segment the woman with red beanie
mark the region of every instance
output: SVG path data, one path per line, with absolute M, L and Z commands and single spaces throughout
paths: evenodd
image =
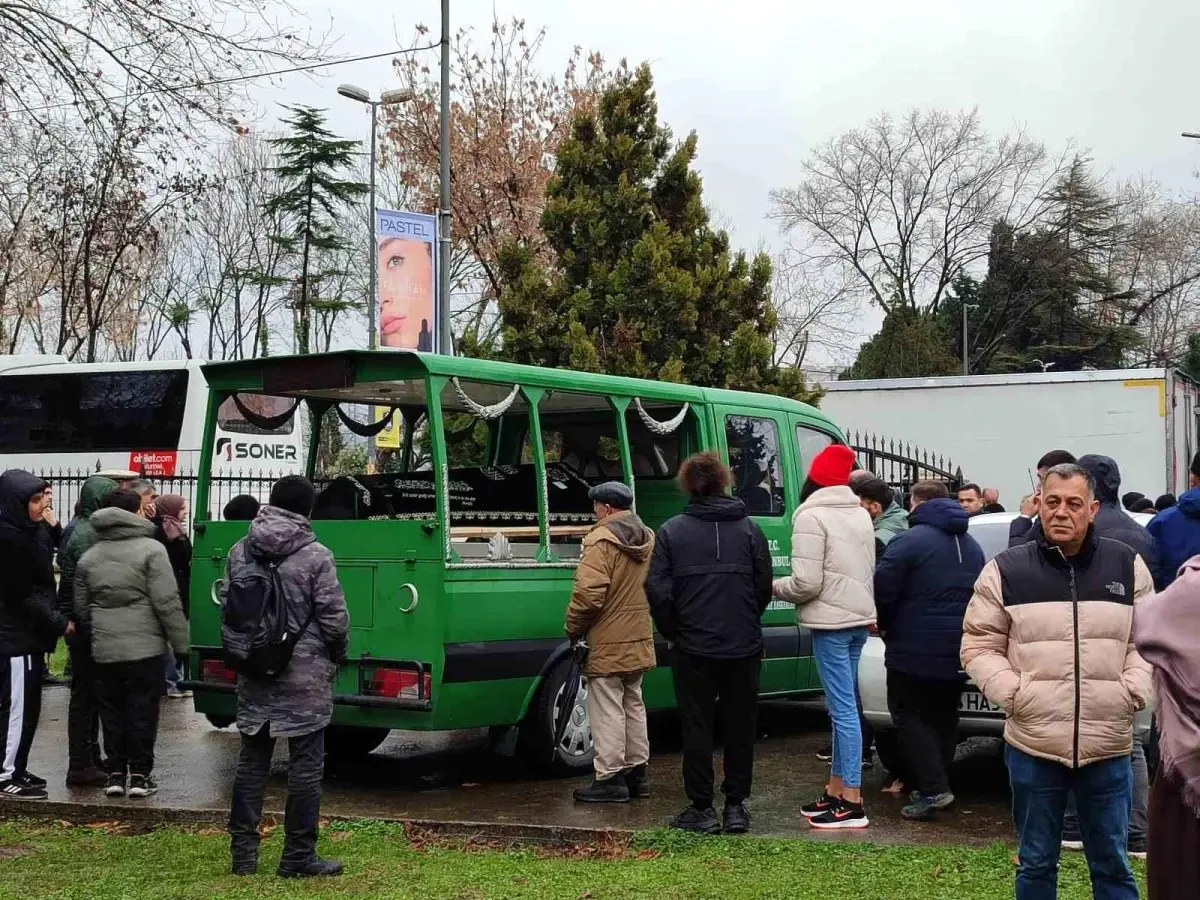
M 798 623 L 812 630 L 813 650 L 833 725 L 833 753 L 831 777 L 822 796 L 800 810 L 815 828 L 863 828 L 869 824 L 861 797 L 862 738 L 856 700 L 857 668 L 869 627 L 876 619 L 873 591 L 875 540 L 872 520 L 847 483 L 855 462 L 853 450 L 843 445 L 830 445 L 814 458 L 800 494 L 801 504 L 793 518 L 790 576 L 774 582 L 775 597 L 796 605 Z

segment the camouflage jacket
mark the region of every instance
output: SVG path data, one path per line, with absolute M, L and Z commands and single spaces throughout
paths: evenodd
M 251 524 L 247 536 L 230 550 L 226 566 L 226 579 L 253 556 L 282 559 L 278 567 L 281 583 L 287 598 L 291 625 L 297 629 L 308 619 L 310 611 L 315 611 L 312 621 L 298 643 L 288 669 L 274 681 L 256 681 L 239 676 L 238 687 L 237 726 L 242 733 L 255 734 L 269 723 L 272 737 L 299 737 L 327 727 L 332 715 L 332 684 L 339 662 L 344 660 L 349 632 L 349 619 L 344 594 L 338 581 L 333 554 L 316 540 L 307 518 L 272 506 L 264 506 Z

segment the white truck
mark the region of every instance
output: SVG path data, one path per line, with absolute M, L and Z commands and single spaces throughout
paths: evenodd
M 819 405 L 845 431 L 879 435 L 948 457 L 968 481 L 999 489 L 1002 504 L 1012 512 L 1031 489 L 1034 467 L 1041 456 L 1051 449 L 1065 449 L 1079 456 L 1090 452 L 1110 456 L 1118 462 L 1122 476 L 1122 491 L 1138 491 L 1150 497 L 1187 490 L 1189 465 L 1200 444 L 1200 385 L 1173 369 L 1138 369 L 830 382 L 824 385 L 827 392 Z

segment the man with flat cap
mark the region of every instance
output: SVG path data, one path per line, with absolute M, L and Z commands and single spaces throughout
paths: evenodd
M 595 749 L 593 784 L 573 792 L 577 802 L 623 802 L 649 796 L 647 769 L 649 746 L 645 706 L 642 697 L 642 675 L 655 665 L 652 625 L 644 584 L 654 544 L 654 535 L 631 510 L 634 495 L 626 484 L 612 480 L 589 490 L 597 522 L 582 541 L 581 555 L 566 616 L 565 630 L 573 640 L 586 637 L 590 651 L 583 670 L 588 678 L 588 712 Z

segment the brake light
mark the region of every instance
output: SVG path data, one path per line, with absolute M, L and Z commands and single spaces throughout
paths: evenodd
M 216 658 L 201 659 L 201 680 L 205 682 L 228 684 L 236 684 L 236 673 L 220 659 Z
M 421 671 L 415 669 L 394 667 L 377 667 L 364 678 L 363 693 L 370 696 L 416 700 L 431 698 L 431 674 L 428 669 Z

